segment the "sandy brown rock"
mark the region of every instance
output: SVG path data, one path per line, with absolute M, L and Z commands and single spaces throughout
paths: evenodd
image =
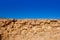
M 18 20 L 12 19 L 0 19 L 0 40 L 60 40 L 60 20 L 56 20 L 42 19 L 16 19 Z

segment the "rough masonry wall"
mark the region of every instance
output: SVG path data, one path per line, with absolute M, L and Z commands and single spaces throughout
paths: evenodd
M 0 40 L 60 40 L 60 20 L 56 20 L 42 19 L 16 19 L 18 20 L 14 19 L 0 19 Z

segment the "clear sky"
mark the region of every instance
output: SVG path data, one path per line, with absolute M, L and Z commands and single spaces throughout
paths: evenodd
M 60 0 L 0 0 L 0 17 L 7 18 L 60 18 Z

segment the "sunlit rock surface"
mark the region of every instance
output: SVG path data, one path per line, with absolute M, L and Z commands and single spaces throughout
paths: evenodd
M 56 20 L 52 19 L 54 20 L 46 19 L 0 19 L 0 40 L 60 40 L 60 20 Z

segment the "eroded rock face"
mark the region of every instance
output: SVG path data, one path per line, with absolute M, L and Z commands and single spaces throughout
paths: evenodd
M 0 40 L 60 40 L 60 20 L 54 20 L 40 19 L 19 19 L 21 20 L 17 19 L 19 20 L 11 19 L 0 19 Z

